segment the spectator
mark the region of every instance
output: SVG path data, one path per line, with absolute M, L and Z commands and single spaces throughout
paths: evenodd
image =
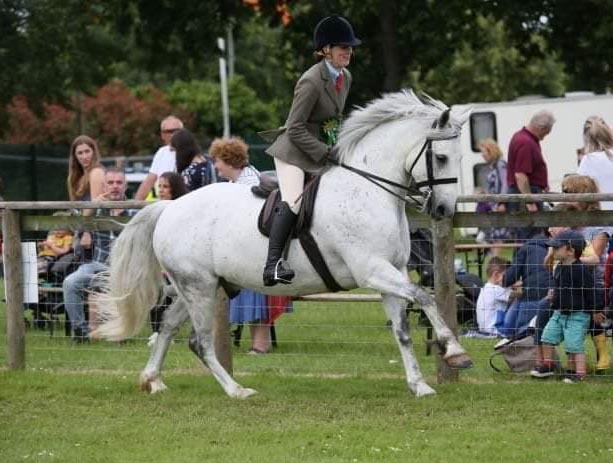
M 476 306 L 476 314 L 478 326 L 477 337 L 495 337 L 500 334 L 497 328 L 504 320 L 505 314 L 514 297 L 510 288 L 503 288 L 501 285 L 504 274 L 509 265 L 507 260 L 497 256 L 493 256 L 489 261 L 487 266 L 486 273 L 488 280 L 479 293 Z
M 178 198 L 189 192 L 181 176 L 174 172 L 164 172 L 159 176 L 158 183 L 158 198 L 161 200 L 173 200 Z M 148 345 L 152 346 L 155 341 L 160 330 L 164 312 L 172 302 L 172 297 L 166 297 L 161 305 L 157 305 L 152 308 L 150 312 L 150 319 L 152 334 L 148 341 Z M 166 284 L 170 284 L 167 279 Z
M 542 154 L 540 143 L 551 131 L 555 121 L 554 116 L 548 111 L 539 111 L 531 119 L 528 125 L 513 135 L 510 142 L 508 152 L 508 163 L 507 180 L 510 194 L 520 194 L 541 193 L 549 191 L 547 166 Z M 539 233 L 540 229 L 529 227 L 524 229 L 517 230 L 516 237 L 521 240 L 525 240 Z M 524 206 L 531 212 L 535 212 L 543 207 L 541 202 L 528 203 Z M 513 211 L 519 210 L 519 203 L 509 203 L 506 210 Z
M 515 337 L 527 332 L 530 323 L 543 307 L 543 301 L 550 286 L 550 274 L 544 265 L 544 261 L 547 254 L 547 240 L 543 234 L 525 242 L 517 252 L 510 267 L 505 272 L 502 279 L 502 287 L 521 286 L 521 295 L 518 300 L 506 313 L 504 324 L 501 333 L 506 336 Z
M 248 323 L 250 327 L 251 341 L 250 354 L 266 354 L 270 349 L 270 326 L 281 313 L 291 310 L 291 298 L 284 298 L 268 296 L 246 289 L 242 289 L 237 297 L 230 300 L 230 308 L 229 313 L 230 323 L 237 324 Z M 248 185 L 257 185 L 259 181 L 259 173 L 253 166 L 249 165 L 248 147 L 241 138 L 234 138 L 214 139 L 209 151 L 221 176 L 225 177 L 232 183 Z
M 608 255 L 608 244 L 613 232 L 611 227 L 588 226 L 580 229 L 587 244 L 580 261 L 589 266 L 593 273 L 595 287 L 600 290 L 605 289 L 605 266 Z M 610 366 L 610 350 L 605 333 L 606 327 L 602 325 L 606 318 L 606 312 L 604 309 L 593 314 L 590 331 L 597 355 L 597 361 L 595 369 L 597 374 L 603 374 Z M 563 179 L 562 188 L 563 193 L 599 193 L 598 187 L 595 180 L 591 177 L 583 175 L 569 175 Z M 580 202 L 574 203 L 577 210 L 600 210 L 600 202 Z
M 585 244 L 583 237 L 580 232 L 573 230 L 568 230 L 560 233 L 549 243 L 554 249 L 554 256 L 560 262 L 554 271 L 553 287 L 548 293 L 547 298 L 551 303 L 554 313 L 546 325 L 542 336 L 544 357 L 543 364 L 538 367 L 541 377 L 546 377 L 554 374 L 555 367 L 553 357 L 553 348 L 564 341 L 568 359 L 568 369 L 564 378 L 565 383 L 575 383 L 583 380 L 586 374 L 586 360 L 584 350 L 585 335 L 590 323 L 590 314 L 596 309 L 603 307 L 602 291 L 596 291 L 593 282 L 592 273 L 580 260 Z
M 92 286 L 92 281 L 97 273 L 108 269 L 107 262 L 111 244 L 117 235 L 117 232 L 92 231 L 92 236 L 94 244 L 92 261 L 82 265 L 65 279 L 63 283 L 63 292 L 66 311 L 70 318 L 74 334 L 73 340 L 79 344 L 87 341 L 89 331 L 84 312 L 84 298 L 83 291 Z M 104 176 L 105 186 L 104 195 L 105 199 L 111 201 L 119 201 L 124 200 L 127 186 L 126 179 L 124 172 L 116 168 L 108 168 Z M 119 209 L 99 209 L 95 211 L 95 216 L 121 216 L 130 215 L 130 211 Z
M 176 162 L 174 150 L 170 146 L 170 140 L 173 134 L 183 127 L 183 122 L 175 116 L 171 115 L 162 120 L 160 127 L 160 133 L 163 144 L 156 152 L 148 174 L 139 187 L 135 195 L 135 200 L 145 200 L 150 193 L 158 178 L 162 173 L 175 171 L 176 167 Z
M 67 182 L 69 197 L 71 201 L 90 201 L 94 199 L 100 198 L 104 191 L 104 170 L 99 161 L 100 157 L 97 142 L 90 137 L 85 135 L 81 135 L 74 140 L 70 148 L 69 163 L 69 172 Z M 92 241 L 91 234 L 87 231 L 76 234 L 74 247 L 76 256 L 83 261 L 91 260 L 91 251 Z M 83 215 L 90 215 L 94 212 L 91 209 L 83 211 Z
M 73 235 L 70 230 L 60 228 L 54 230 L 49 233 L 45 241 L 39 243 L 39 251 L 37 260 L 38 274 L 46 275 L 48 272 L 51 265 L 61 257 L 66 255 L 72 251 Z M 70 214 L 60 211 L 53 214 L 55 216 L 65 216 Z
M 481 154 L 488 166 L 484 193 L 489 194 L 506 194 L 508 191 L 507 178 L 507 163 L 502 157 L 502 152 L 498 144 L 492 139 L 485 139 L 480 144 Z M 500 244 L 509 239 L 509 231 L 505 228 L 489 228 L 484 230 L 483 240 L 489 243 Z M 480 211 L 487 212 L 494 211 L 501 212 L 505 212 L 506 208 L 504 203 L 495 203 L 489 202 Z M 500 248 L 495 246 L 492 250 L 492 255 L 496 256 L 500 254 Z
M 189 192 L 185 183 L 181 176 L 174 172 L 165 172 L 160 175 L 158 182 L 158 198 L 161 200 L 173 200 L 178 198 Z
M 586 175 L 592 177 L 596 182 L 601 193 L 613 193 L 613 133 L 609 127 L 601 117 L 593 116 L 586 120 L 583 130 L 584 144 L 584 149 L 585 153 L 579 165 L 578 172 L 581 175 Z M 602 208 L 606 210 L 613 210 L 613 201 L 607 201 L 602 203 Z
M 172 137 L 170 142 L 172 147 L 176 153 L 176 171 L 181 174 L 189 190 L 193 191 L 216 181 L 215 169 L 211 160 L 205 157 L 193 134 L 187 130 L 181 129 L 176 132 Z

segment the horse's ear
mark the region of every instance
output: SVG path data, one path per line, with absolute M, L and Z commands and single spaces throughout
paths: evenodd
M 450 116 L 450 109 L 448 108 L 442 112 L 440 116 L 437 124 L 438 128 L 443 128 L 448 124 Z

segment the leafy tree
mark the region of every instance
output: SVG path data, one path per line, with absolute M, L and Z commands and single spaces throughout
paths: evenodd
M 169 88 L 169 99 L 175 105 L 195 114 L 194 129 L 208 138 L 220 136 L 223 132 L 220 83 L 212 80 L 195 80 L 190 82 L 178 81 Z M 246 136 L 255 132 L 276 127 L 281 123 L 275 107 L 262 101 L 252 88 L 248 86 L 244 78 L 238 74 L 229 83 L 231 126 L 232 133 Z
M 491 17 L 478 16 L 476 22 L 477 30 L 476 39 L 470 42 L 466 39 L 449 59 L 422 74 L 419 70 L 410 72 L 408 82 L 449 103 L 476 101 L 496 101 L 513 99 L 523 94 L 543 94 L 549 96 L 557 96 L 563 93 L 566 86 L 567 76 L 557 54 L 550 52 L 543 37 L 534 32 L 530 37 L 530 45 L 539 51 L 542 58 L 524 56 L 508 34 L 502 21 L 498 21 Z

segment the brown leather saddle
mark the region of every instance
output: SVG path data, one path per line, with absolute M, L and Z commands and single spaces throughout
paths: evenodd
M 321 178 L 320 176 L 307 176 L 305 183 L 301 206 L 296 224 L 292 234 L 292 239 L 298 239 L 309 260 L 324 282 L 329 290 L 335 292 L 343 290 L 333 277 L 317 244 L 310 231 L 313 217 L 314 207 Z M 258 218 L 258 229 L 264 236 L 269 237 L 271 227 L 275 209 L 281 201 L 280 191 L 278 187 L 278 180 L 273 171 L 261 172 L 259 185 L 253 186 L 252 191 L 257 197 L 264 198 L 265 201 Z

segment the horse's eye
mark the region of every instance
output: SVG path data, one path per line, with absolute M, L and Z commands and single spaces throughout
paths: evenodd
M 448 160 L 448 156 L 444 154 L 436 154 L 435 156 L 437 161 L 441 164 L 445 164 Z

